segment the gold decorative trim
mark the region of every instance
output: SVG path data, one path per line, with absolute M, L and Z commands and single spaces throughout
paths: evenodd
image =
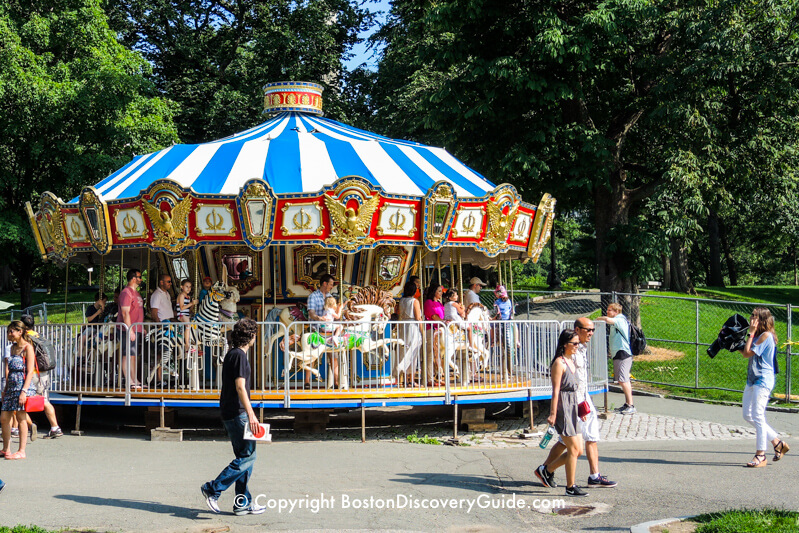
M 195 232 L 198 237 L 217 237 L 226 235 L 230 237 L 235 236 L 236 232 L 235 215 L 229 204 L 205 203 L 197 202 L 193 210 L 195 214 Z M 216 207 L 227 211 L 230 217 L 230 222 L 231 226 L 227 233 L 204 233 L 201 228 L 200 212 L 203 207 L 212 207 L 212 212 L 207 215 L 205 220 L 206 230 L 224 230 L 224 217 L 215 211 Z
M 409 222 L 411 227 L 407 233 L 392 233 L 391 236 L 412 238 L 417 231 L 416 222 L 417 211 L 416 206 L 407 204 L 399 204 L 387 202 L 381 206 L 378 221 L 382 220 L 384 212 L 388 209 L 394 208 L 398 211 L 389 218 L 389 230 L 394 231 L 403 230 L 406 222 Z M 388 234 L 386 230 L 382 225 L 378 225 L 376 229 L 378 237 Z M 403 210 L 411 212 L 411 220 L 407 220 L 407 217 L 401 211 Z
M 123 235 L 119 232 L 119 224 L 115 224 L 115 228 L 114 232 L 117 240 L 126 240 L 137 239 L 146 240 L 150 236 L 149 229 L 145 223 L 146 218 L 140 205 L 136 205 L 132 207 L 122 209 L 118 209 L 114 214 L 117 215 L 122 212 L 133 210 L 138 211 L 142 219 L 143 225 L 143 231 L 141 234 L 133 235 L 128 237 Z M 129 229 L 130 234 L 138 230 L 135 219 L 128 219 L 129 213 L 122 222 L 125 229 Z M 130 227 L 131 221 L 133 225 Z M 115 221 L 117 218 L 115 215 Z
M 283 223 L 280 228 L 283 236 L 321 236 L 324 231 L 323 211 L 319 201 L 314 201 L 312 202 L 306 202 L 288 203 L 284 204 L 280 211 L 283 213 Z M 319 224 L 316 229 L 316 230 L 303 233 L 304 232 L 291 232 L 286 226 L 286 213 L 289 209 L 300 206 L 312 206 L 316 209 L 319 216 Z M 296 224 L 304 222 L 301 220 L 293 220 L 290 222 Z M 302 229 L 300 226 L 294 229 Z
M 324 198 L 331 225 L 330 232 L 327 243 L 339 246 L 345 250 L 352 251 L 372 244 L 376 241 L 370 234 L 373 217 L 381 198 L 379 194 L 372 195 L 365 194 L 357 211 L 351 208 L 347 208 L 344 203 L 326 194 Z M 335 191 L 343 191 L 348 183 L 353 183 L 352 187 L 363 193 L 364 189 L 362 184 L 353 180 L 347 180 L 337 187 Z
M 493 256 L 507 249 L 508 246 L 507 241 L 512 227 L 512 223 L 515 218 L 519 208 L 520 201 L 511 191 L 501 191 L 496 196 L 493 202 L 489 201 L 486 207 L 488 218 L 488 223 L 485 235 L 482 241 L 481 246 L 489 256 Z M 503 206 L 506 202 L 510 202 L 510 206 L 507 214 L 502 213 Z
M 440 248 L 447 235 L 452 223 L 454 217 L 457 200 L 452 185 L 447 182 L 437 182 L 429 194 L 425 198 L 425 235 L 428 249 L 434 251 Z M 440 230 L 436 231 L 437 219 L 441 214 Z M 440 212 L 439 207 L 445 208 L 445 212 Z
M 152 247 L 164 248 L 173 253 L 179 252 L 187 247 L 196 245 L 196 241 L 189 236 L 188 216 L 191 209 L 192 195 L 187 195 L 184 199 L 179 188 L 175 185 L 168 183 L 160 183 L 153 185 L 148 193 L 150 201 L 142 199 L 141 204 L 153 230 L 154 238 L 152 242 Z M 170 211 L 163 211 L 151 202 L 160 200 L 154 197 L 159 193 L 163 193 L 165 189 L 175 195 L 172 199 L 175 203 Z
M 545 193 L 536 211 L 535 217 L 529 240 L 527 253 L 534 263 L 537 262 L 550 236 L 553 222 L 556 199 L 552 197 L 549 193 Z
M 98 192 L 92 187 L 85 187 L 81 194 L 79 204 L 79 213 L 86 227 L 89 240 L 99 253 L 104 254 L 111 250 L 110 226 L 110 218 L 107 205 L 101 198 Z M 94 213 L 96 228 L 93 227 L 91 213 L 92 209 Z
M 36 223 L 36 219 L 31 206 L 30 202 L 26 202 L 25 207 L 35 240 L 39 251 L 41 255 L 42 259 L 46 259 L 47 255 L 42 239 L 39 228 L 38 224 Z
M 272 212 L 275 201 L 273 197 L 267 190 L 265 183 L 257 181 L 255 182 L 250 182 L 241 198 L 240 203 L 242 222 L 242 230 L 253 246 L 260 248 L 270 239 L 272 226 Z M 248 207 L 249 202 L 262 201 L 264 204 L 264 216 L 262 232 L 257 234 L 251 232 L 252 226 Z
M 42 238 L 46 250 L 52 246 L 52 251 L 48 251 L 48 255 L 52 255 L 58 261 L 66 262 L 73 253 L 67 242 L 63 224 L 62 203 L 56 196 L 49 192 L 46 192 L 41 195 L 39 214 L 40 212 L 40 221 L 39 228 Z
M 372 263 L 371 276 L 372 284 L 377 286 L 379 289 L 389 291 L 401 283 L 403 276 L 406 271 L 406 266 L 408 258 L 408 251 L 404 248 L 397 246 L 380 246 L 375 250 Z M 384 280 L 380 272 L 382 259 L 393 256 L 399 256 L 399 264 L 395 274 L 390 279 Z

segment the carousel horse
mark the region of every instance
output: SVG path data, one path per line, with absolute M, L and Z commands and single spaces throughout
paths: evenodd
M 446 327 L 439 330 L 440 339 L 439 346 L 439 352 L 451 369 L 456 377 L 464 384 L 468 384 L 473 378 L 478 370 L 486 368 L 490 357 L 490 352 L 485 345 L 485 338 L 490 328 L 490 317 L 487 310 L 482 304 L 474 303 L 469 306 L 465 314 L 467 318 L 464 322 L 452 322 Z
M 84 378 L 80 376 L 94 376 L 95 386 L 99 387 L 106 383 L 111 384 L 117 356 L 119 352 L 119 341 L 121 337 L 116 323 L 109 322 L 101 325 L 86 325 L 76 338 L 77 348 L 74 353 L 79 354 L 71 370 L 73 380 L 79 382 Z

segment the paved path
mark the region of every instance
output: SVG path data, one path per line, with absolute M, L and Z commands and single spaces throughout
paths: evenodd
M 0 498 L 0 525 L 35 524 L 49 528 L 88 528 L 98 531 L 168 531 L 207 532 L 281 530 L 513 531 L 620 531 L 647 520 L 738 507 L 780 506 L 797 507 L 795 481 L 799 475 L 799 454 L 789 453 L 782 461 L 757 470 L 741 467 L 752 455 L 754 440 L 728 431 L 740 425 L 740 409 L 650 398 L 635 398 L 640 415 L 609 418 L 608 431 L 620 420 L 616 436 L 600 445 L 601 470 L 619 482 L 617 489 L 591 489 L 589 497 L 567 503 L 593 506 L 592 515 L 569 517 L 539 512 L 529 507 L 544 500 L 550 506 L 564 499 L 562 489 L 544 489 L 531 474 L 546 454 L 536 447 L 434 446 L 408 443 L 406 439 L 372 440 L 364 444 L 350 440 L 360 432 L 337 430 L 350 436 L 330 441 L 297 439 L 278 431 L 275 444 L 260 446 L 251 486 L 255 494 L 265 493 L 267 502 L 307 502 L 292 512 L 273 510 L 258 516 L 211 515 L 200 498 L 198 486 L 218 472 L 230 458 L 230 445 L 220 437 L 201 438 L 181 443 L 149 442 L 139 435 L 124 432 L 36 441 L 30 447 L 27 461 L 0 461 L 0 477 L 10 484 Z M 769 413 L 769 420 L 777 430 L 799 434 L 799 414 Z M 672 418 L 676 427 L 668 438 L 646 440 L 652 419 L 665 425 Z M 374 509 L 389 502 L 418 503 L 419 508 Z M 578 465 L 578 483 L 584 483 L 588 467 L 582 458 Z M 230 510 L 233 496 L 227 492 L 220 501 L 223 510 Z M 324 501 L 330 506 L 315 512 L 307 506 Z M 511 500 L 525 503 L 522 509 L 509 509 Z M 682 424 L 682 435 L 677 429 L 677 420 L 701 420 Z M 621 397 L 612 393 L 610 400 L 619 405 Z M 434 425 L 420 430 L 444 430 Z M 563 472 L 556 473 L 562 484 Z
M 517 314 L 515 318 L 519 320 L 545 320 L 572 321 L 580 317 L 587 316 L 600 308 L 600 293 L 587 292 L 565 296 L 547 297 L 538 301 L 529 301 L 529 315 L 528 312 L 528 304 L 521 299 L 517 305 Z M 531 298 L 536 296 L 532 293 Z

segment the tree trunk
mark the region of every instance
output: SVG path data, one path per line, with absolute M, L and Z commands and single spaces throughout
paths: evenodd
M 625 258 L 616 253 L 610 253 L 606 250 L 608 234 L 613 227 L 628 223 L 630 204 L 623 185 L 623 179 L 611 179 L 611 189 L 600 186 L 594 190 L 595 205 L 596 251 L 598 271 L 598 286 L 602 293 L 610 293 L 614 292 L 632 294 L 637 294 L 637 279 L 633 276 L 622 276 L 626 272 L 625 263 Z M 602 309 L 603 315 L 611 299 L 607 294 L 602 295 Z M 624 313 L 629 317 L 638 315 L 637 309 L 631 310 L 627 308 Z M 631 302 L 633 306 L 637 306 L 637 297 Z M 620 300 L 623 306 L 625 301 Z
M 697 294 L 690 279 L 687 262 L 687 256 L 683 241 L 675 238 L 670 238 L 671 256 L 672 284 L 673 290 L 690 294 Z
M 737 268 L 733 257 L 731 253 L 726 225 L 723 220 L 719 219 L 719 230 L 726 263 L 731 286 L 738 286 L 737 272 Z
M 556 233 L 554 222 L 554 220 L 550 238 L 550 252 L 551 266 L 549 275 L 547 281 L 549 290 L 559 290 L 562 285 L 557 272 L 556 251 L 556 241 L 555 243 Z
M 16 257 L 16 261 L 12 268 L 18 280 L 21 299 L 21 308 L 24 309 L 32 305 L 32 298 L 31 285 L 34 263 L 34 257 L 26 252 L 21 252 Z
M 662 278 L 663 286 L 663 290 L 672 290 L 671 283 L 671 271 L 670 256 L 666 254 L 662 255 L 663 275 L 663 280 Z
M 721 255 L 719 229 L 719 222 L 718 217 L 715 211 L 711 209 L 708 216 L 709 261 L 709 268 L 707 286 L 721 287 L 725 287 L 721 267 Z

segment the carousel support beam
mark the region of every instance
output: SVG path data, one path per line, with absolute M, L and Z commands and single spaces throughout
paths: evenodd
M 457 396 L 454 396 L 453 401 L 453 411 L 454 415 L 453 430 L 453 439 L 458 440 L 458 409 Z
M 508 264 L 509 262 L 509 270 L 510 298 L 511 302 L 514 302 L 514 285 L 513 278 L 512 263 L 512 259 L 509 259 Z M 515 303 L 514 305 L 514 309 L 512 310 L 514 315 L 515 315 Z
M 101 294 L 104 293 L 105 269 L 105 255 L 101 255 L 100 260 L 100 270 L 99 291 Z
M 436 265 L 438 276 L 438 283 L 439 285 L 443 285 L 442 281 L 442 272 L 441 263 L 440 250 L 436 252 Z
M 277 246 L 271 254 L 272 266 L 272 282 L 273 300 L 273 304 L 276 308 L 277 304 L 277 295 L 278 291 L 277 286 L 277 270 L 278 266 L 276 257 L 277 251 Z
M 361 399 L 361 419 L 362 443 L 366 443 L 366 426 L 365 403 L 365 399 L 363 396 Z
M 83 395 L 79 393 L 76 409 L 76 416 L 75 429 L 71 431 L 71 434 L 75 436 L 82 436 L 84 432 L 80 430 L 81 417 L 81 413 L 83 401 Z
M 197 299 L 199 296 L 199 288 L 202 283 L 200 279 L 199 269 L 200 257 L 199 253 L 199 249 L 195 249 L 194 252 L 194 288 L 194 299 Z
M 150 293 L 150 280 L 151 276 L 150 269 L 150 250 L 151 249 L 147 248 L 147 273 L 146 290 L 146 294 L 149 295 Z

